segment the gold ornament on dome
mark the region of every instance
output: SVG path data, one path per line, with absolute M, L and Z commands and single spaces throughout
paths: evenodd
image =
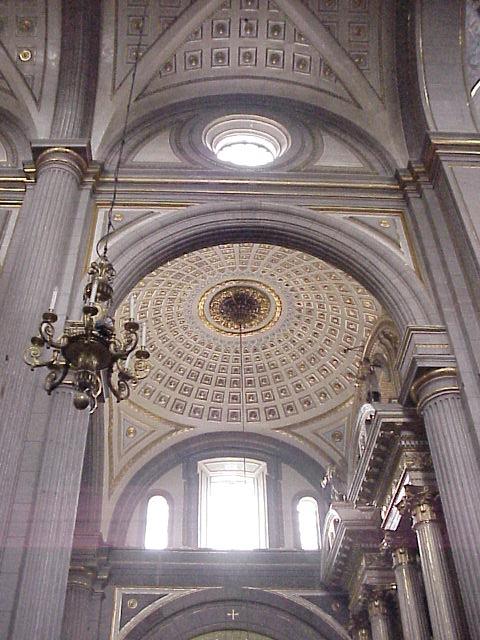
M 215 286 L 204 293 L 201 298 L 198 307 L 200 318 L 209 328 L 221 333 L 230 334 L 240 334 L 240 327 L 243 334 L 250 334 L 271 328 L 277 321 L 280 316 L 282 307 L 280 299 L 273 289 L 264 283 L 253 281 L 240 281 L 230 280 Z

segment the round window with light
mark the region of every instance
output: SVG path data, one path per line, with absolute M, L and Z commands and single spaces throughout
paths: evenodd
M 202 138 L 204 143 L 215 155 L 220 162 L 240 167 L 259 167 L 269 165 L 282 156 L 290 146 L 290 137 L 286 129 L 276 121 L 261 116 L 240 114 L 227 116 L 213 121 L 204 129 Z

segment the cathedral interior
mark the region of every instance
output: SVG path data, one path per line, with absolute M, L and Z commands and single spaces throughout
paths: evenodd
M 480 639 L 480 199 L 480 2 L 469 0 L 0 0 L 0 407 L 0 638 L 11 640 L 471 640 Z

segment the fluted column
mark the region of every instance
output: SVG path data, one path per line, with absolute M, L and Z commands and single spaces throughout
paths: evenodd
M 86 165 L 79 155 L 67 149 L 53 149 L 42 153 L 37 162 L 37 182 L 26 194 L 7 258 L 1 289 L 0 322 L 2 329 L 0 336 L 1 361 L 8 364 L 3 367 L 2 428 L 0 432 L 0 487 L 2 498 L 0 502 L 0 547 L 6 538 L 11 502 L 20 471 L 19 461 L 23 451 L 23 444 L 33 414 L 39 411 L 39 406 L 34 403 L 35 394 L 42 372 L 35 376 L 28 369 L 22 359 L 22 355 L 29 342 L 29 338 L 36 332 L 42 313 L 47 307 L 54 286 L 61 286 L 64 265 L 63 256 L 67 254 L 78 203 L 80 184 Z M 35 414 L 33 418 L 37 423 L 43 417 Z
M 480 625 L 480 547 L 478 543 L 478 533 L 480 529 L 480 511 L 478 507 L 480 503 L 480 460 L 472 437 L 463 406 L 457 381 L 455 368 L 442 368 L 430 371 L 418 379 L 413 385 L 412 394 L 418 405 L 419 412 L 423 415 L 442 503 L 444 515 L 468 623 L 472 638 L 477 636 Z
M 93 637 L 89 628 L 90 624 L 90 611 L 92 591 L 92 581 L 94 577 L 94 573 L 84 568 L 79 568 L 70 570 L 67 588 L 61 638 L 64 640 L 82 640 Z
M 371 629 L 371 634 L 372 640 L 391 640 L 391 634 L 389 620 L 389 613 L 387 604 L 383 593 L 378 593 L 371 596 L 368 606 L 368 610 Z
M 49 399 L 42 387 L 46 371 L 31 372 L 21 358 L 31 335 L 36 333 L 41 314 L 47 308 L 54 285 L 60 289 L 57 305 L 59 320 L 67 314 L 75 263 L 83 242 L 82 229 L 75 226 L 79 219 L 78 205 L 86 163 L 78 153 L 67 148 L 54 147 L 44 151 L 37 159 L 36 183 L 28 187 L 7 258 L 1 286 L 0 324 L 2 328 L 0 342 L 2 362 L 9 363 L 4 368 L 0 439 L 0 547 L 8 549 L 0 568 L 2 581 L 14 595 L 2 612 L 3 620 L 9 624 L 12 639 L 33 637 L 55 640 L 59 637 L 88 418 L 87 414 L 74 411 L 70 394 L 58 389 Z M 22 559 L 14 566 L 8 562 L 12 550 Z
M 394 570 L 397 588 L 397 593 L 401 617 L 404 640 L 430 640 L 430 631 L 426 611 L 426 604 L 424 596 L 424 588 L 417 564 L 417 556 L 416 552 L 405 547 L 399 547 L 392 552 Z
M 74 409 L 70 389 L 60 389 L 55 391 L 51 398 L 52 406 L 44 455 L 38 481 L 38 490 L 34 507 L 17 598 L 12 639 L 31 638 L 54 640 L 60 637 L 79 491 L 88 423 L 88 413 Z
M 371 640 L 371 636 L 370 631 L 368 620 L 366 613 L 364 611 L 359 614 L 354 616 L 351 621 L 349 626 L 349 630 L 351 634 L 352 640 Z
M 446 555 L 443 546 L 443 537 L 440 520 L 431 499 L 426 497 L 415 504 L 412 509 L 413 525 L 417 538 L 422 570 L 433 633 L 435 640 L 460 640 L 465 638 L 462 628 L 459 606 Z

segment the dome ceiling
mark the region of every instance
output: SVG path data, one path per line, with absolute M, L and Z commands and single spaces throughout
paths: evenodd
M 134 289 L 140 320 L 147 322 L 152 369 L 150 376 L 135 387 L 129 401 L 132 410 L 146 412 L 162 421 L 191 427 L 241 429 L 243 405 L 247 429 L 278 429 L 320 418 L 342 406 L 352 398 L 359 360 L 359 350 L 351 348 L 363 345 L 381 312 L 380 305 L 359 283 L 342 271 L 310 255 L 278 246 L 246 243 L 205 248 L 175 259 L 146 276 Z M 246 306 L 246 318 L 241 337 L 243 350 L 241 358 L 239 330 L 231 316 L 232 291 Z M 117 312 L 120 322 L 127 318 L 128 306 L 126 301 Z

